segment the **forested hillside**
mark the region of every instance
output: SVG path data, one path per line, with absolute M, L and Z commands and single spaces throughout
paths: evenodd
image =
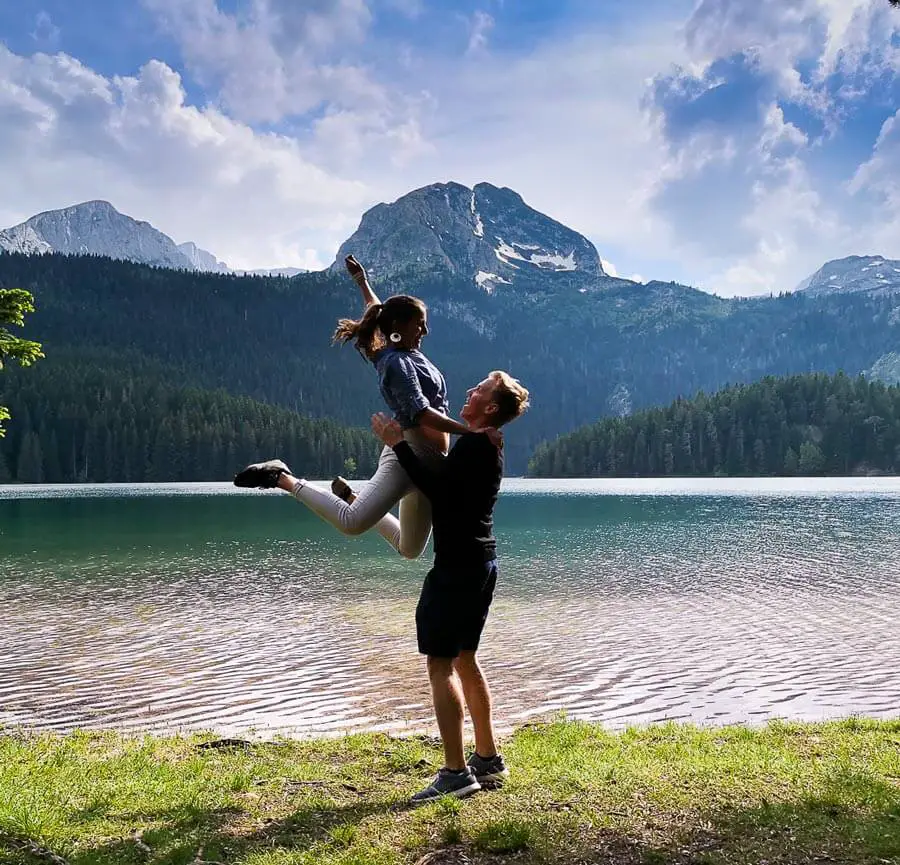
M 497 367 L 520 377 L 533 394 L 533 409 L 507 431 L 508 473 L 523 473 L 536 446 L 602 417 L 623 414 L 770 375 L 818 372 L 859 374 L 900 348 L 900 295 L 849 294 L 819 297 L 797 295 L 749 300 L 727 300 L 668 282 L 642 285 L 604 278 L 590 291 L 556 288 L 515 292 L 501 287 L 491 294 L 449 274 L 396 273 L 390 284 L 374 283 L 381 294 L 404 291 L 421 295 L 429 305 L 431 332 L 423 347 L 448 377 L 452 409 L 458 412 L 467 388 Z M 49 371 L 54 358 L 90 358 L 97 373 L 106 368 L 112 384 L 144 363 L 165 365 L 171 383 L 199 389 L 221 389 L 306 415 L 367 428 L 370 413 L 383 408 L 373 370 L 353 350 L 329 345 L 336 318 L 361 311 L 354 283 L 340 273 L 307 274 L 291 279 L 205 274 L 165 270 L 103 258 L 1 254 L 0 286 L 32 290 L 38 310 L 30 317 L 25 335 L 43 343 Z M 0 377 L 0 401 L 21 417 L 12 377 Z M 8 466 L 20 456 L 10 440 L 1 447 Z M 48 426 L 51 418 L 28 409 L 32 427 Z M 78 390 L 58 396 L 69 404 L 80 400 Z
M 245 463 L 271 457 L 281 457 L 300 475 L 324 479 L 342 473 L 367 475 L 375 468 L 379 446 L 368 430 L 347 428 L 331 420 L 309 420 L 289 410 L 230 395 L 223 390 L 204 390 L 182 386 L 173 370 L 134 356 L 97 353 L 70 355 L 64 351 L 29 370 L 9 370 L 3 383 L 5 396 L 16 408 L 6 439 L 0 440 L 0 483 L 16 482 L 53 483 L 229 480 Z
M 603 420 L 538 448 L 530 464 L 530 474 L 539 477 L 563 477 L 848 475 L 862 473 L 897 473 L 900 468 L 900 389 L 864 379 L 816 374 L 779 379 L 770 377 L 751 385 L 730 387 L 712 395 L 701 394 L 691 400 L 679 399 L 668 407 L 639 412 L 630 417 Z

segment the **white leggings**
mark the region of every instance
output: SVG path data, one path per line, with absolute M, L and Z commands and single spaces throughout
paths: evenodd
M 330 492 L 301 480 L 294 487 L 293 494 L 295 498 L 346 535 L 359 535 L 374 527 L 391 546 L 405 558 L 415 559 L 424 551 L 431 533 L 431 507 L 427 498 L 413 485 L 392 449 L 386 446 L 381 454 L 376 472 L 350 505 Z M 404 436 L 418 457 L 429 466 L 437 467 L 445 456 L 425 438 L 419 430 L 406 430 Z M 399 502 L 399 520 L 389 512 Z

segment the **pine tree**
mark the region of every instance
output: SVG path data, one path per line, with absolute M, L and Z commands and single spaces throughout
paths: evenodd
M 785 453 L 784 464 L 784 474 L 787 476 L 794 476 L 798 474 L 799 470 L 799 459 L 797 453 L 790 446 Z
M 26 313 L 34 312 L 34 298 L 29 292 L 19 289 L 0 289 L 0 325 L 5 325 L 24 326 Z M 14 337 L 8 330 L 0 326 L 0 370 L 2 372 L 6 358 L 14 359 L 22 366 L 28 366 L 43 356 L 39 343 Z M 9 411 L 5 406 L 0 405 L 0 438 L 4 435 L 3 422 L 11 417 Z
M 824 471 L 825 465 L 825 458 L 819 447 L 815 443 L 808 441 L 804 441 L 800 446 L 798 471 L 800 475 L 807 476 L 820 474 Z
M 23 437 L 16 472 L 17 481 L 21 483 L 44 483 L 43 458 L 39 439 L 35 431 L 30 431 Z

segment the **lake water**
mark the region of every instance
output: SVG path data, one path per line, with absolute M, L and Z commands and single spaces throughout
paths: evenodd
M 900 479 L 740 480 L 685 481 L 507 481 L 496 512 L 502 576 L 480 654 L 494 690 L 498 719 L 505 728 L 559 712 L 615 726 L 672 719 L 704 723 L 757 722 L 773 717 L 813 719 L 859 715 L 900 717 Z M 412 731 L 433 728 L 423 660 L 416 654 L 412 613 L 429 559 L 402 561 L 376 536 L 344 538 L 284 494 L 207 485 L 0 488 L 0 724 L 35 729 L 214 729 L 225 734 L 322 734 L 361 729 Z

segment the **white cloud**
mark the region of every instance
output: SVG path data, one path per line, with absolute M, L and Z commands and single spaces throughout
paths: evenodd
M 873 151 L 871 158 L 860 166 L 848 186 L 851 193 L 855 194 L 866 189 L 880 193 L 895 206 L 900 203 L 900 136 L 900 110 L 883 124 Z
M 878 206 L 879 219 L 866 225 L 866 235 L 867 247 L 859 247 L 864 251 L 879 251 L 883 249 L 892 257 L 900 257 L 900 110 L 884 123 L 870 159 L 860 166 L 848 185 L 849 192 L 854 196 L 874 199 Z
M 316 164 L 333 172 L 353 171 L 362 164 L 363 170 L 376 178 L 392 167 L 401 167 L 428 148 L 419 126 L 418 113 L 426 96 L 381 83 L 372 69 L 360 60 L 373 14 L 364 0 L 242 0 L 236 11 L 224 12 L 217 0 L 143 0 L 179 44 L 187 67 L 205 87 L 218 94 L 218 101 L 229 115 L 249 123 L 279 123 L 286 120 L 299 131 L 307 154 Z M 392 5 L 407 15 L 416 17 L 418 5 L 407 0 L 393 0 Z
M 821 38 L 815 27 L 821 9 L 819 0 L 706 0 L 700 0 L 685 27 L 686 42 L 698 61 L 705 62 L 751 48 L 759 51 L 765 63 L 779 69 L 798 56 L 805 56 L 816 52 L 816 44 Z
M 242 3 L 237 12 L 223 12 L 216 0 L 142 0 L 180 47 L 187 68 L 203 86 L 218 92 L 223 105 L 234 117 L 251 122 L 276 122 L 286 117 L 301 116 L 325 104 L 352 106 L 379 104 L 384 109 L 389 101 L 388 95 L 360 65 L 335 58 L 361 45 L 372 17 L 365 0 L 258 0 Z
M 93 198 L 106 198 L 127 214 L 149 221 L 179 242 L 193 240 L 235 267 L 305 266 L 324 259 L 355 226 L 360 212 L 374 194 L 360 182 L 345 180 L 309 162 L 296 141 L 280 135 L 259 133 L 212 108 L 199 109 L 186 104 L 179 76 L 162 62 L 150 61 L 136 77 L 106 79 L 66 55 L 21 57 L 0 46 L 0 186 L 4 191 L 0 222 L 4 228 L 37 212 Z
M 900 51 L 891 38 L 900 28 L 900 15 L 884 0 L 818 0 L 828 25 L 828 33 L 825 48 L 821 58 L 819 74 L 822 78 L 837 71 L 852 72 L 863 69 L 872 74 L 878 74 L 886 64 L 896 71 L 899 67 L 897 61 Z
M 601 257 L 601 264 L 605 273 L 612 277 L 618 277 L 618 271 L 613 263 Z
M 470 22 L 470 30 L 467 51 L 469 55 L 486 49 L 488 44 L 488 37 L 495 24 L 494 18 L 489 14 L 482 10 L 476 10 Z
M 884 254 L 897 254 L 900 234 L 882 230 L 887 211 L 874 205 L 875 194 L 890 202 L 891 171 L 900 168 L 900 161 L 887 169 L 878 157 L 856 178 L 857 201 L 846 196 L 840 159 L 821 158 L 835 139 L 846 154 L 846 142 L 866 133 L 866 118 L 857 132 L 852 120 L 858 105 L 866 105 L 873 84 L 888 81 L 900 68 L 894 43 L 900 20 L 879 0 L 700 0 L 683 31 L 693 63 L 658 84 L 653 92 L 657 126 L 667 136 L 668 156 L 655 184 L 655 205 L 676 233 L 675 249 L 704 288 L 726 294 L 750 294 L 789 289 L 828 259 L 871 249 L 876 236 Z M 786 107 L 807 120 L 810 132 L 785 119 Z
M 752 250 L 732 260 L 723 269 L 709 271 L 700 284 L 704 287 L 726 295 L 745 295 L 789 290 L 839 250 L 841 228 L 837 216 L 823 202 L 802 162 L 794 158 L 781 161 L 772 166 L 770 177 L 761 172 L 761 179 L 754 185 L 750 209 L 743 221 L 754 242 Z
M 55 48 L 59 41 L 61 33 L 60 29 L 53 23 L 51 16 L 47 12 L 42 10 L 37 15 L 35 20 L 34 29 L 31 33 L 31 37 L 38 46 L 43 49 L 50 49 Z

